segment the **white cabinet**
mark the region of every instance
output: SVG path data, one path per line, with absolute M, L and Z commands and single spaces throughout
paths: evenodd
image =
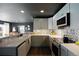
M 70 14 L 71 24 L 70 25 L 72 26 L 70 26 L 73 30 L 75 27 L 75 29 L 79 28 L 79 23 L 78 25 L 79 21 L 79 3 L 70 3 Z
M 31 45 L 31 37 L 30 37 L 25 40 L 27 41 L 23 41 L 25 42 L 21 44 L 18 48 L 18 56 L 26 56 L 28 53 L 30 49 Z
M 75 54 L 68 50 L 68 56 L 77 56 Z
M 48 29 L 48 19 L 46 18 L 35 18 L 34 20 L 34 24 L 33 27 L 34 25 L 34 30 L 43 29 Z
M 31 37 L 29 37 L 28 40 L 28 52 L 30 50 L 31 46 Z
M 59 18 L 70 11 L 69 8 L 69 4 L 67 4 L 62 8 L 54 15 L 53 19 L 58 19 Z
M 71 50 L 62 45 L 61 46 L 61 56 L 76 56 Z M 72 49 L 73 49 L 73 48 L 72 47 Z
M 27 43 L 26 42 L 28 41 L 26 41 L 19 47 L 18 48 L 18 56 L 26 56 L 27 50 Z
M 52 25 L 53 21 L 53 17 L 49 18 L 48 19 L 48 29 L 52 29 L 53 27 L 53 23 Z
M 18 47 L 18 56 L 26 56 L 30 49 L 31 45 L 31 39 L 29 38 L 27 39 L 26 40 L 23 44 Z
M 61 46 L 61 56 L 67 56 L 68 54 L 67 49 L 63 46 Z
M 57 12 L 53 17 L 53 29 L 57 29 L 58 28 L 57 25 L 57 21 L 60 17 L 69 12 L 70 12 L 69 8 L 69 4 L 67 4 Z

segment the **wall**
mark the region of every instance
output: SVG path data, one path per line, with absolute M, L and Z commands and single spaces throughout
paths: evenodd
M 15 27 L 17 32 L 18 32 L 18 26 L 23 25 L 26 27 L 28 25 L 30 25 L 30 29 L 32 29 L 25 32 L 32 32 L 33 30 L 33 22 L 27 22 L 25 23 L 10 23 L 10 32 L 12 32 L 12 28 Z

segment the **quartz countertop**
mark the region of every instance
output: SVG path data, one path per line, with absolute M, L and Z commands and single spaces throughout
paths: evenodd
M 26 40 L 25 40 L 28 39 L 29 37 L 31 37 L 31 36 L 48 36 L 52 38 L 52 40 L 56 40 L 57 42 L 60 42 L 61 41 L 61 38 L 57 36 L 54 36 L 49 34 L 23 34 L 23 36 L 20 37 L 17 37 L 17 36 L 12 36 L 11 38 L 9 38 L 10 36 L 9 37 L 3 37 L 3 39 L 0 40 L 0 47 L 15 47 L 17 46 Z M 5 38 L 5 39 L 4 39 Z
M 16 47 L 20 44 L 26 40 L 24 39 L 20 39 L 14 38 L 16 39 L 7 39 L 0 41 L 0 47 Z
M 46 34 L 32 34 L 32 36 L 49 36 L 53 38 L 62 38 L 62 37 L 58 35 L 54 35 Z
M 21 35 L 19 33 L 18 35 L 14 35 L 4 36 L 0 36 L 0 39 L 5 39 L 11 37 L 17 37 Z
M 28 39 L 30 36 L 24 35 L 25 36 L 17 37 L 9 37 L 5 39 L 1 39 L 0 42 L 0 47 L 16 47 Z
M 63 37 L 57 35 L 45 34 L 33 34 L 30 36 L 48 36 L 52 38 L 52 40 L 54 40 L 58 43 L 60 44 L 63 43 L 63 39 L 62 41 Z
M 74 43 L 65 43 L 61 44 L 61 45 L 73 53 L 74 55 L 79 56 L 79 45 L 77 45 Z

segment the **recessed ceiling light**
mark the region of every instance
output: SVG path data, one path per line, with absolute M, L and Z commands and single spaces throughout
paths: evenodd
M 39 11 L 42 13 L 44 13 L 44 10 Z
M 19 11 L 22 13 L 24 13 L 24 10 Z

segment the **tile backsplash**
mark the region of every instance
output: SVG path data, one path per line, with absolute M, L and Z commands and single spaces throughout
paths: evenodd
M 48 34 L 53 30 L 43 29 L 38 29 L 40 30 L 36 30 L 32 31 L 40 34 Z
M 65 29 L 61 29 L 63 33 L 63 35 L 64 35 L 68 36 L 71 40 L 78 41 L 79 41 L 79 29 L 75 29 L 74 27 L 74 29 L 67 27 Z
M 69 27 L 65 27 L 64 29 L 56 29 L 50 30 L 46 29 L 42 30 L 44 29 L 38 30 L 34 30 L 34 32 L 41 34 L 49 34 L 53 31 L 54 31 L 58 34 L 57 35 L 64 37 L 62 36 L 68 36 L 71 40 L 78 41 L 79 41 L 79 29 L 73 29 Z

